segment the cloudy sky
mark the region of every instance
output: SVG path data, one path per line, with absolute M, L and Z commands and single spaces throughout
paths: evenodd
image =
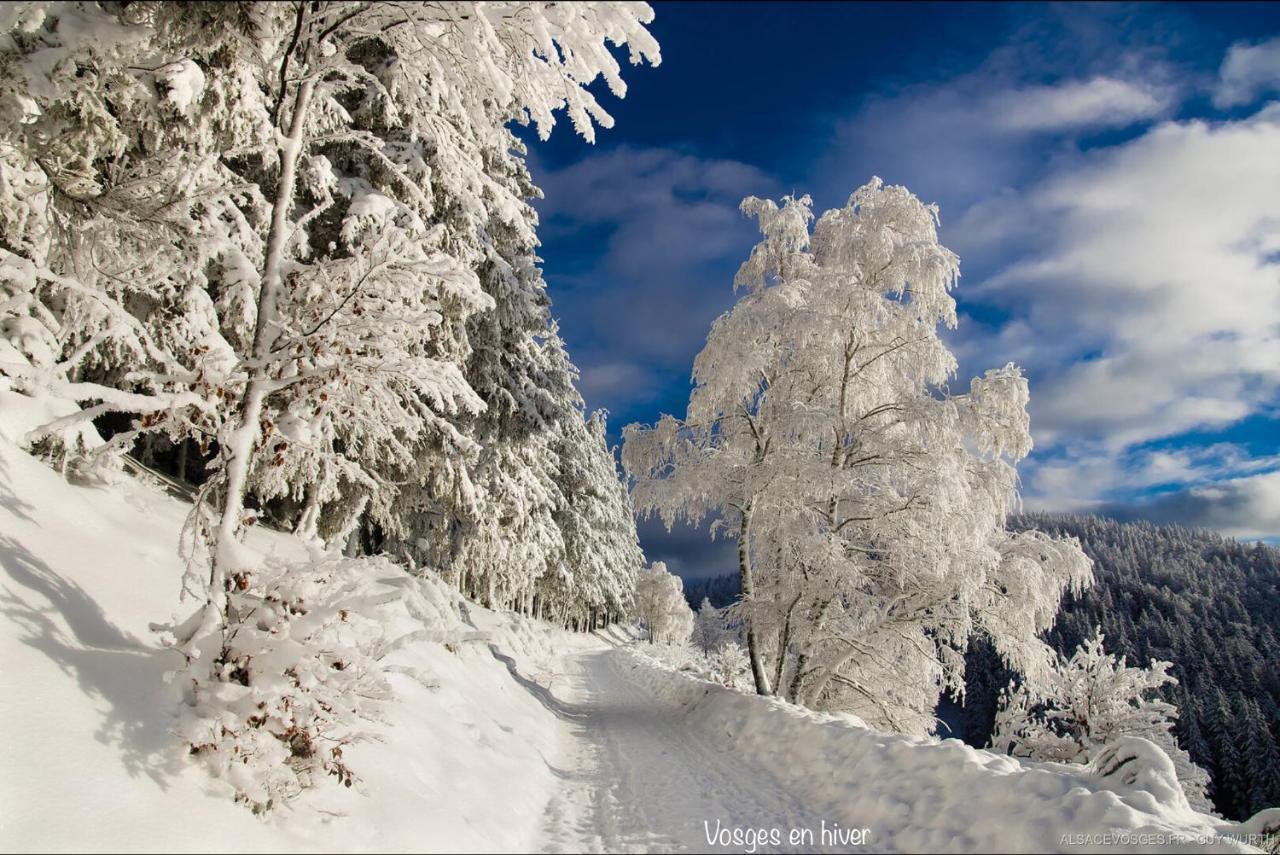
M 960 385 L 985 368 L 1017 361 L 1030 376 L 1035 451 L 1022 468 L 1024 502 L 1031 508 L 1082 510 L 1206 526 L 1246 539 L 1280 537 L 1280 4 L 1073 5 L 657 4 L 653 29 L 664 49 L 661 67 L 631 69 L 626 100 L 605 100 L 617 123 L 590 147 L 563 128 L 531 149 L 531 164 L 547 198 L 540 203 L 546 278 L 590 406 L 609 408 L 613 436 L 627 423 L 685 411 L 690 367 L 713 318 L 733 304 L 732 275 L 754 242 L 754 226 L 736 211 L 742 196 L 810 193 L 819 210 L 839 205 L 873 174 L 941 206 L 942 241 L 961 256 L 960 327 L 947 337 L 961 359 Z M 689 576 L 723 572 L 732 561 L 706 534 L 645 524 L 641 535 L 648 553 Z

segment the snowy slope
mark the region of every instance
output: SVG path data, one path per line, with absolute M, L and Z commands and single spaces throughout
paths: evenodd
M 129 478 L 109 488 L 70 485 L 49 468 L 0 437 L 0 726 L 8 736 L 0 747 L 0 848 L 15 850 L 264 850 L 309 849 L 476 850 L 529 848 L 555 780 L 543 756 L 555 748 L 557 720 L 536 697 L 515 681 L 489 644 L 535 679 L 550 661 L 551 643 L 568 650 L 583 640 L 472 608 L 476 631 L 463 620 L 462 606 L 440 585 L 402 578 L 391 584 L 413 584 L 437 613 L 422 640 L 423 622 L 405 613 L 386 615 L 388 632 L 411 641 L 387 658 L 397 698 L 388 722 L 374 726 L 382 741 L 357 745 L 348 754 L 366 793 L 361 796 L 327 781 L 263 822 L 230 800 L 228 790 L 182 756 L 171 733 L 173 704 L 161 679 L 173 663 L 147 626 L 178 611 L 180 565 L 175 540 L 187 506 Z M 289 536 L 262 531 L 250 541 L 259 550 L 301 554 L 301 546 Z M 494 781 L 521 782 L 495 798 Z
M 1280 811 L 1265 811 L 1245 826 L 1191 811 L 1167 768 L 1168 784 L 1150 775 L 1133 785 L 1081 774 L 1080 767 L 1030 762 L 969 747 L 956 739 L 937 741 L 872 731 L 853 717 L 816 713 L 776 700 L 745 695 L 671 669 L 643 654 L 626 651 L 627 662 L 616 665 L 666 712 L 670 723 L 714 753 L 736 753 L 742 763 L 767 772 L 773 790 L 789 795 L 792 813 L 774 822 L 752 822 L 752 815 L 722 816 L 724 827 L 755 825 L 812 828 L 818 840 L 821 825 L 868 829 L 869 848 L 874 851 L 967 851 L 990 852 L 1094 851 L 1256 851 L 1244 842 L 1265 825 L 1280 824 Z

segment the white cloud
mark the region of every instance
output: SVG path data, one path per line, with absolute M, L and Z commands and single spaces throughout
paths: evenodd
M 975 291 L 980 297 L 1013 312 L 1022 331 L 1003 340 L 1032 369 L 1034 423 L 1042 446 L 1095 441 L 1117 449 L 1191 430 L 1227 426 L 1275 400 L 1280 386 L 1280 221 L 1280 107 L 1245 120 L 1212 125 L 1201 122 L 1164 123 L 1129 143 L 1091 153 L 1080 163 L 1063 167 L 1015 202 L 1022 228 L 1043 235 L 1016 261 Z M 1037 354 L 1036 342 L 1054 342 L 1052 362 Z M 1007 354 L 996 351 L 987 360 L 999 363 Z M 1060 358 L 1074 344 L 1074 359 Z
M 1259 95 L 1280 90 L 1280 36 L 1255 45 L 1241 42 L 1231 45 L 1220 68 L 1218 81 L 1213 93 L 1214 104 L 1222 109 L 1249 104 Z
M 1058 131 L 1075 128 L 1090 129 L 1109 127 L 1122 127 L 1163 115 L 1172 103 L 1172 92 L 1166 88 L 1104 76 L 1098 76 L 1087 80 L 1069 80 L 1058 84 L 1018 88 L 996 93 L 987 103 L 991 122 L 997 127 L 1017 131 Z
M 1022 466 L 1026 504 L 1033 509 L 1056 511 L 1096 511 L 1113 507 L 1135 507 L 1134 500 L 1120 506 L 1101 497 L 1108 496 L 1138 496 L 1153 490 L 1166 492 L 1205 488 L 1280 468 L 1280 456 L 1252 457 L 1246 448 L 1234 443 L 1215 443 L 1205 446 L 1187 446 L 1176 448 L 1113 449 L 1101 444 L 1079 443 L 1046 458 L 1034 456 Z
M 1176 523 L 1188 526 L 1215 529 L 1227 535 L 1243 539 L 1274 538 L 1280 531 L 1280 470 L 1228 480 L 1162 495 L 1147 501 L 1128 506 L 1115 506 L 1104 508 L 1108 513 L 1124 518 L 1143 518 L 1165 523 Z
M 585 399 L 592 402 L 612 401 L 620 399 L 634 402 L 648 400 L 655 391 L 656 379 L 651 371 L 634 362 L 619 360 L 610 360 L 606 357 L 593 358 L 589 351 L 584 358 L 576 357 L 587 366 L 581 369 L 578 387 Z

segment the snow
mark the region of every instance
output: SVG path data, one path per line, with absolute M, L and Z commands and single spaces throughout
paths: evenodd
M 164 98 L 185 116 L 191 117 L 198 106 L 206 85 L 206 78 L 200 66 L 190 59 L 185 58 L 161 68 L 155 74 L 156 80 L 164 90 Z
M 559 723 L 538 698 L 514 681 L 508 665 L 540 678 L 553 649 L 571 649 L 585 639 L 463 604 L 441 584 L 402 577 L 388 584 L 414 585 L 433 607 L 428 614 L 387 613 L 387 634 L 401 640 L 385 660 L 396 699 L 384 722 L 372 726 L 379 741 L 354 745 L 347 756 L 362 781 L 357 793 L 325 780 L 291 805 L 260 819 L 231 800 L 228 788 L 183 756 L 164 674 L 176 664 L 148 626 L 177 612 L 182 567 L 176 553 L 177 531 L 190 507 L 130 478 L 110 487 L 75 486 L 7 440 L 0 438 L 0 662 L 0 728 L 13 735 L 0 750 L 0 850 L 160 851 L 411 850 L 450 851 L 518 850 L 530 848 L 556 779 L 544 758 L 554 756 Z M 292 536 L 256 529 L 249 538 L 250 549 L 293 560 L 306 555 L 305 547 Z M 521 784 L 495 799 L 495 781 Z M 3 422 L 14 415 L 6 397 Z
M 1027 763 L 964 746 L 871 731 L 850 716 L 827 715 L 733 691 L 668 668 L 630 647 L 631 637 L 617 628 L 597 636 L 572 635 L 533 620 L 468 604 L 439 582 L 402 575 L 380 581 L 389 588 L 412 588 L 414 597 L 388 598 L 381 617 L 393 643 L 384 661 L 395 695 L 369 741 L 352 746 L 347 758 L 361 780 L 353 791 L 327 780 L 262 819 L 230 801 L 228 788 L 182 754 L 163 674 L 175 665 L 148 625 L 179 611 L 176 533 L 189 507 L 144 483 L 125 478 L 112 485 L 73 485 L 8 440 L 0 437 L 0 662 L 0 725 L 8 735 L 0 756 L 0 847 L 5 850 L 452 851 L 747 851 L 749 845 L 708 846 L 707 831 L 739 829 L 868 829 L 868 851 L 1060 849 L 1063 834 L 1156 833 L 1192 836 L 1239 833 L 1243 827 L 1192 812 L 1173 799 L 1174 789 L 1142 791 L 1118 778 L 1102 781 L 1063 766 Z M 246 547 L 255 554 L 300 561 L 307 548 L 291 535 L 256 529 Z M 1215 839 L 1215 850 L 1249 851 L 1227 839 Z
M 74 402 L 47 394 L 29 395 L 10 391 L 8 378 L 0 376 L 0 409 L 5 417 L 0 420 L 0 436 L 12 443 L 22 443 L 29 431 L 76 413 L 80 409 Z M 78 442 L 82 447 L 90 449 L 102 445 L 102 439 L 90 424 L 78 424 L 62 434 L 63 441 L 74 443 Z M 0 341 L 0 354 L 4 343 Z
M 1127 785 L 1122 774 L 1102 781 L 1065 765 L 1027 762 L 967 746 L 957 740 L 935 740 L 874 731 L 852 716 L 817 713 L 777 700 L 743 694 L 674 670 L 645 655 L 626 650 L 613 656 L 614 681 L 633 683 L 632 695 L 664 709 L 664 727 L 697 746 L 713 767 L 675 800 L 687 814 L 720 820 L 725 827 L 779 828 L 785 838 L 791 828 L 812 827 L 817 838 L 822 825 L 869 829 L 868 847 L 873 851 L 941 851 L 1020 852 L 1096 850 L 1105 834 L 1121 841 L 1116 851 L 1197 849 L 1197 843 L 1213 851 L 1254 851 L 1238 841 L 1246 827 L 1189 810 L 1169 766 L 1137 774 L 1138 782 L 1160 781 L 1155 793 Z M 747 802 L 723 787 L 722 769 L 729 756 L 740 770 L 754 770 Z M 1145 739 L 1124 740 L 1123 752 L 1167 758 Z M 633 773 L 661 787 L 664 757 L 650 769 Z M 637 748 L 628 759 L 653 758 L 657 752 Z M 773 794 L 774 813 L 759 800 L 761 794 Z M 1144 839 L 1161 845 L 1138 845 Z

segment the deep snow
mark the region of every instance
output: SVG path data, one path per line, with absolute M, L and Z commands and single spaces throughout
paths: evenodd
M 261 820 L 231 801 L 228 789 L 185 758 L 173 733 L 173 702 L 162 680 L 174 661 L 147 626 L 176 613 L 182 566 L 176 552 L 178 530 L 188 506 L 131 478 L 109 487 L 72 486 L 43 464 L 0 437 L 0 727 L 7 736 L 0 748 L 0 847 L 6 850 L 164 851 L 169 850 L 518 850 L 535 846 L 545 805 L 557 783 L 547 760 L 557 748 L 558 719 L 512 676 L 491 646 L 533 679 L 542 679 L 555 647 L 571 650 L 588 640 L 473 607 L 467 624 L 463 604 L 440 584 L 400 579 L 391 582 L 417 584 L 436 609 L 429 627 L 403 611 L 385 615 L 388 633 L 404 643 L 386 659 L 397 700 L 387 722 L 372 726 L 382 741 L 353 746 L 348 755 L 362 783 L 358 794 L 325 780 L 296 804 Z M 297 557 L 306 553 L 292 536 L 257 530 L 250 546 Z
M 708 829 L 777 829 L 785 844 L 791 829 L 812 829 L 818 849 L 822 825 L 869 829 L 865 850 L 1060 850 L 1064 834 L 1132 832 L 1185 836 L 1241 833 L 1241 827 L 1189 812 L 1131 787 L 1110 793 L 1099 782 L 1062 767 L 1032 766 L 948 741 L 940 743 L 872 732 L 847 717 L 820 715 L 742 694 L 673 671 L 631 648 L 622 632 L 583 637 L 465 603 L 433 579 L 387 578 L 387 586 L 413 586 L 419 608 L 391 604 L 381 619 L 399 643 L 386 660 L 396 696 L 374 741 L 355 746 L 346 755 L 362 781 L 357 793 L 327 781 L 263 820 L 231 802 L 227 788 L 187 760 L 172 733 L 172 702 L 162 682 L 172 660 L 147 626 L 180 610 L 176 534 L 188 506 L 153 487 L 123 476 L 110 486 L 76 486 L 14 445 L 13 426 L 0 441 L 0 723 L 7 737 L 0 748 L 0 845 L 6 850 L 355 850 L 746 851 L 749 840 L 723 848 L 707 843 Z M 257 530 L 249 546 L 297 558 L 306 553 L 292 536 Z M 1245 848 L 1219 837 L 1212 848 L 1238 851 Z

